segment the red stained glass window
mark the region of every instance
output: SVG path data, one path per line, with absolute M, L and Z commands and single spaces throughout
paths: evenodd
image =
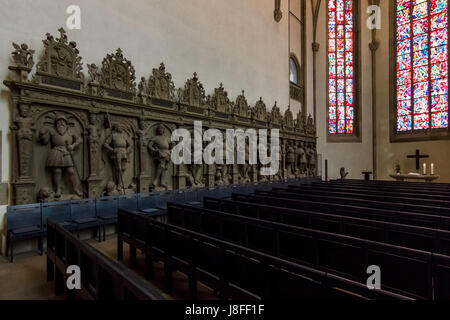
M 355 133 L 354 121 L 355 86 L 354 84 L 356 71 L 354 61 L 355 36 L 354 27 L 354 0 L 328 0 L 328 120 L 328 130 L 330 135 L 350 135 Z
M 396 88 L 397 132 L 422 132 L 428 130 L 448 128 L 448 0 L 396 0 L 396 69 Z

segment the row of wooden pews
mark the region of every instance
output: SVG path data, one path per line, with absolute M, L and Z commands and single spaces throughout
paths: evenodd
M 242 234 L 242 224 L 241 220 L 229 221 L 231 228 L 225 233 L 205 231 L 211 228 L 197 229 L 188 224 L 184 227 L 178 226 L 171 212 L 167 216 L 174 221 L 164 224 L 138 212 L 119 210 L 118 223 L 118 257 L 120 261 L 123 257 L 123 242 L 130 244 L 130 258 L 132 268 L 136 266 L 136 248 L 145 252 L 145 267 L 148 280 L 153 278 L 152 266 L 154 259 L 164 263 L 166 293 L 170 293 L 172 289 L 172 274 L 177 269 L 189 277 L 190 298 L 195 299 L 197 294 L 197 280 L 219 292 L 222 299 L 261 299 L 270 300 L 317 299 L 410 299 L 403 295 L 384 290 L 368 290 L 366 285 L 330 272 L 299 263 L 294 259 L 285 259 L 277 251 L 282 249 L 270 242 L 278 231 L 270 228 L 275 226 L 268 222 L 269 228 L 255 226 L 246 236 Z M 205 210 L 200 207 L 168 203 L 168 212 L 177 211 L 181 208 L 190 208 L 194 211 Z M 291 251 L 285 256 L 295 255 L 297 250 L 291 245 L 279 252 Z M 296 234 L 283 234 L 295 241 Z M 258 236 L 252 237 L 250 232 L 257 232 Z M 251 237 L 256 243 L 249 243 Z M 215 226 L 223 230 L 223 226 Z M 215 223 L 211 222 L 212 229 Z
M 140 213 L 123 210 L 119 211 L 118 236 L 118 257 L 122 259 L 123 241 L 129 244 L 132 267 L 136 266 L 136 248 L 146 253 L 147 278 L 152 278 L 152 265 L 155 260 L 163 261 L 165 266 L 166 290 L 171 291 L 173 271 L 179 270 L 189 276 L 191 298 L 196 298 L 197 280 L 216 290 L 224 298 L 291 299 L 420 299 L 433 300 L 450 299 L 450 214 L 448 207 L 450 188 L 446 185 L 369 182 L 351 180 L 345 181 L 319 182 L 255 192 L 251 194 L 234 193 L 231 197 L 223 199 L 206 197 L 201 206 L 171 203 L 167 207 L 167 224 L 162 223 Z M 381 271 L 381 290 L 371 290 L 366 286 L 368 266 L 378 266 Z
M 80 240 L 57 222 L 48 219 L 47 224 L 47 282 L 54 282 L 56 296 L 64 294 L 68 300 L 167 300 L 164 296 L 152 285 L 124 266 L 109 258 L 86 242 Z M 79 274 L 73 267 L 79 267 Z

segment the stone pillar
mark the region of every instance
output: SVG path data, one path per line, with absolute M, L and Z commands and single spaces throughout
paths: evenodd
M 232 167 L 231 178 L 232 176 L 232 184 L 239 184 L 239 171 L 238 166 L 237 164 L 233 164 Z
M 207 165 L 206 168 L 206 181 L 205 186 L 209 188 L 211 188 L 215 187 L 215 173 L 216 169 L 215 165 Z
M 174 170 L 173 183 L 174 189 L 179 190 L 185 189 L 186 187 L 186 168 L 184 164 L 180 165 L 174 165 Z
M 256 165 L 251 165 L 251 167 L 249 171 L 250 171 L 250 178 L 251 182 L 256 183 L 258 182 L 258 166 Z
M 15 181 L 13 184 L 14 188 L 14 195 L 16 199 L 16 204 L 25 204 L 34 203 L 37 201 L 33 197 L 35 190 L 35 183 L 33 175 L 33 143 L 35 134 L 34 121 L 30 115 L 29 112 L 31 108 L 29 103 L 21 102 L 17 104 L 17 112 L 12 129 L 17 152 L 15 156 L 16 156 L 17 161 L 15 161 L 17 167 L 14 171 Z
M 144 119 L 139 119 L 139 129 L 137 133 L 137 137 L 136 138 L 139 157 L 138 158 L 138 166 L 137 189 L 137 193 L 142 193 L 149 192 L 150 186 L 152 179 L 151 175 L 149 172 L 149 168 L 148 164 L 150 159 L 149 158 L 148 150 L 147 149 L 148 139 L 146 136 L 146 128 L 145 124 Z
M 36 185 L 31 179 L 27 181 L 23 180 L 13 183 L 14 190 L 15 202 L 17 205 L 21 205 L 34 203 L 38 202 L 36 201 L 38 200 L 33 198 L 34 190 Z

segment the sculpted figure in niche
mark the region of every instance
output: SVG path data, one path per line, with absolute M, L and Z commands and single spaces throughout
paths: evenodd
M 88 69 L 88 73 L 91 79 L 91 82 L 94 83 L 99 83 L 100 76 L 99 67 L 95 64 L 87 64 Z
M 203 165 L 201 164 L 190 164 L 188 165 L 187 166 L 187 170 L 186 177 L 188 185 L 192 187 L 202 187 L 204 186 L 203 173 Z
M 217 186 L 224 186 L 225 184 L 223 179 L 223 175 L 224 165 L 221 165 L 220 164 L 216 165 L 215 181 Z
M 41 203 L 46 203 L 55 201 L 55 194 L 50 188 L 46 187 L 45 187 L 41 189 L 40 190 L 38 194 L 38 202 Z
M 317 164 L 316 156 L 316 152 L 313 143 L 310 143 L 308 148 L 307 149 L 308 167 L 309 173 L 311 176 L 315 176 L 316 174 L 316 162 Z
M 13 42 L 13 46 L 15 49 L 14 53 L 13 51 L 12 53 L 14 62 L 15 62 L 18 67 L 22 67 L 31 69 L 34 65 L 33 56 L 35 52 L 34 50 L 29 49 L 28 45 L 24 43 L 23 43 L 19 46 L 18 44 L 14 43 Z
M 164 175 L 167 171 L 171 160 L 171 153 L 172 143 L 169 138 L 165 137 L 165 126 L 159 125 L 156 129 L 156 136 L 151 139 L 148 144 L 148 148 L 154 159 L 156 167 L 155 175 L 153 181 L 153 187 L 157 190 L 168 190 L 171 188 L 163 182 Z
M 191 150 L 191 159 L 192 163 L 187 165 L 186 168 L 187 169 L 186 176 L 187 182 L 189 186 L 194 187 L 203 187 L 204 185 L 203 168 L 203 164 L 195 164 L 194 161 L 194 147 L 192 147 Z
M 55 127 L 50 129 L 46 127 L 42 129 L 39 134 L 39 141 L 44 145 L 51 144 L 51 149 L 47 157 L 46 166 L 52 170 L 54 187 L 55 187 L 55 198 L 57 199 L 61 198 L 62 174 L 64 171 L 68 176 L 72 186 L 73 192 L 78 196 L 82 198 L 83 194 L 78 185 L 77 179 L 75 172 L 73 157 L 73 152 L 76 151 L 81 142 L 81 138 L 73 134 L 69 131 L 68 122 L 64 116 L 61 115 L 56 117 L 55 122 Z
M 240 183 L 248 183 L 250 182 L 249 171 L 250 167 L 249 162 L 249 150 L 247 142 L 244 147 L 245 149 L 245 163 L 243 164 L 239 164 L 238 166 L 240 173 Z
M 124 131 L 122 127 L 119 123 L 112 123 L 112 131 L 106 140 L 104 144 L 104 148 L 108 151 L 110 157 L 113 163 L 113 173 L 116 185 L 120 187 L 121 190 L 125 191 L 125 186 L 123 180 L 123 175 L 126 170 L 126 166 L 128 161 L 128 158 L 131 152 L 131 144 L 128 135 Z
M 106 186 L 105 196 L 111 196 L 120 195 L 120 192 L 118 190 L 116 185 L 113 181 L 109 181 Z
M 19 163 L 19 177 L 22 178 L 30 177 L 29 169 L 30 165 L 32 149 L 32 143 L 33 137 L 32 128 L 34 123 L 33 119 L 29 116 L 30 106 L 27 104 L 19 104 L 19 117 L 14 121 L 18 129 L 16 138 L 17 138 L 18 153 Z
M 295 176 L 295 167 L 296 157 L 294 143 L 293 141 L 289 141 L 286 148 L 286 156 L 287 176 L 290 177 Z
M 230 181 L 231 177 L 228 172 L 229 172 L 230 168 L 229 170 L 230 165 L 222 164 L 217 164 L 216 167 L 216 173 L 215 175 L 216 185 L 221 186 L 225 186 L 230 184 Z
M 284 177 L 284 173 L 286 172 L 285 167 L 286 169 L 286 143 L 284 139 L 280 139 L 280 170 L 278 170 L 282 173 L 282 177 Z
M 306 153 L 303 142 L 298 142 L 297 152 L 298 156 L 297 160 L 298 162 L 298 168 L 301 174 L 305 173 L 307 170 L 307 158 Z
M 309 115 L 307 120 L 306 129 L 307 127 L 307 132 L 308 134 L 312 134 L 316 133 L 315 124 L 314 126 L 314 121 L 311 115 Z

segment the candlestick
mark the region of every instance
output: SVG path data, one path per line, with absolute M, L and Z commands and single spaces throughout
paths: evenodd
M 426 175 L 426 170 L 427 172 L 426 167 L 426 163 L 424 163 L 423 166 L 423 175 Z
M 431 166 L 431 175 L 434 175 L 434 163 L 432 163 Z

